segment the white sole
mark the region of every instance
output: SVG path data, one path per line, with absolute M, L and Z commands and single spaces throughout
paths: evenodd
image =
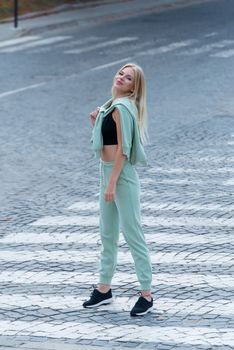
M 102 305 L 106 305 L 112 303 L 113 299 L 114 298 L 111 298 L 104 300 L 94 305 L 90 305 L 85 307 L 86 308 L 94 308 Z
M 135 316 L 142 316 L 148 313 L 149 311 L 150 313 L 153 309 L 153 305 L 151 308 L 147 309 L 147 311 L 140 313 L 136 313 L 134 316 L 133 314 L 133 318 Z

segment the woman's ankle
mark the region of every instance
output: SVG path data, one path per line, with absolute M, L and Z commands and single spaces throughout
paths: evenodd
M 151 291 L 147 290 L 143 290 L 145 291 L 141 291 L 141 296 L 145 298 L 147 301 L 151 301 L 152 299 L 152 295 Z
M 111 286 L 106 284 L 98 284 L 97 286 L 97 290 L 102 293 L 106 293 L 110 290 Z

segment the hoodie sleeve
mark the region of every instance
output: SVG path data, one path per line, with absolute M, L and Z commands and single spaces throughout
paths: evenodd
M 118 109 L 120 116 L 121 131 L 122 137 L 122 150 L 123 154 L 127 157 L 128 160 L 130 160 L 131 151 L 133 138 L 133 118 L 131 114 L 127 108 L 123 105 L 119 104 L 115 106 Z

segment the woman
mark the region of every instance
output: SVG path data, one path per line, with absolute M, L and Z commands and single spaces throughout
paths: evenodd
M 92 141 L 92 146 L 96 156 L 100 158 L 101 181 L 100 188 L 100 232 L 102 245 L 100 267 L 100 278 L 99 283 L 93 291 L 89 300 L 84 302 L 83 306 L 89 308 L 111 303 L 112 299 L 111 282 L 116 266 L 120 223 L 124 237 L 130 249 L 135 265 L 136 272 L 141 288 L 140 296 L 130 313 L 131 316 L 143 315 L 153 309 L 153 301 L 150 289 L 151 287 L 152 276 L 150 259 L 141 225 L 140 218 L 139 181 L 134 165 L 138 164 L 147 165 L 146 158 L 142 144 L 146 137 L 145 81 L 142 69 L 137 64 L 126 64 L 115 75 L 112 88 L 112 99 L 106 102 L 102 107 L 95 110 L 90 115 L 93 126 Z

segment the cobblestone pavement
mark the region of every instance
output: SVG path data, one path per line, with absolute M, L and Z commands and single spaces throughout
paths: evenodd
M 0 326 L 1 332 L 0 343 L 14 339 L 15 343 L 28 341 L 37 342 L 55 338 L 68 344 L 85 344 L 105 346 L 120 346 L 161 349 L 232 349 L 234 345 L 233 335 L 234 329 L 233 274 L 234 266 L 233 247 L 234 241 L 233 230 L 234 226 L 233 211 L 233 148 L 234 134 L 230 132 L 220 132 L 228 120 L 224 117 L 214 119 L 211 139 L 196 141 L 201 138 L 201 129 L 199 125 L 192 135 L 184 127 L 182 143 L 186 145 L 186 153 L 178 147 L 167 160 L 167 149 L 160 155 L 155 150 L 154 145 L 147 147 L 150 158 L 156 160 L 146 170 L 139 169 L 142 182 L 142 219 L 153 262 L 153 289 L 155 301 L 154 311 L 143 318 L 133 320 L 129 316 L 129 311 L 137 296 L 138 287 L 131 258 L 125 243 L 121 236 L 118 268 L 114 281 L 114 290 L 115 300 L 112 305 L 100 307 L 97 311 L 82 309 L 82 301 L 88 297 L 93 283 L 97 282 L 99 240 L 97 223 L 98 219 L 96 175 L 90 170 L 96 167 L 96 163 L 83 170 L 83 180 L 80 189 L 88 182 L 92 184 L 89 197 L 76 192 L 77 200 L 56 215 L 43 217 L 25 226 L 23 230 L 5 235 L 1 240 L 1 263 Z M 202 126 L 204 131 L 209 129 L 211 123 Z M 156 159 L 164 159 L 162 163 Z
M 98 163 L 87 149 L 87 141 L 90 131 L 86 124 L 72 134 L 76 124 L 72 107 L 82 104 L 83 96 L 71 95 L 76 83 L 64 89 L 66 101 L 58 107 L 54 91 L 68 84 L 54 78 L 52 71 L 53 81 L 41 86 L 40 90 L 30 90 L 31 103 L 30 108 L 35 112 L 22 148 L 26 155 L 23 166 L 18 152 L 23 138 L 23 117 L 27 119 L 25 101 L 17 100 L 22 111 L 18 114 L 19 124 L 15 123 L 10 113 L 4 125 L 10 134 L 12 119 L 16 128 L 14 146 L 7 143 L 8 135 L 0 130 L 0 141 L 2 162 L 9 158 L 8 167 L 0 169 L 0 174 L 9 173 L 8 168 L 16 170 L 21 189 L 15 185 L 9 175 L 9 184 L 4 177 L 5 198 L 14 193 L 9 205 L 1 214 L 0 259 L 0 347 L 74 350 L 76 345 L 90 346 L 181 350 L 193 349 L 230 350 L 234 348 L 234 258 L 233 254 L 234 236 L 234 202 L 233 197 L 234 175 L 234 112 L 232 100 L 223 112 L 215 113 L 211 108 L 204 118 L 195 118 L 201 112 L 196 105 L 188 123 L 182 123 L 178 116 L 168 121 L 166 116 L 174 106 L 172 101 L 164 113 L 163 127 L 159 130 L 158 120 L 150 119 L 151 141 L 146 148 L 150 166 L 138 169 L 141 181 L 142 221 L 153 264 L 154 311 L 141 318 L 130 318 L 129 311 L 137 298 L 138 286 L 131 257 L 122 236 L 120 242 L 117 271 L 113 282 L 114 303 L 94 310 L 82 309 L 82 303 L 89 295 L 93 284 L 97 283 L 100 242 L 98 232 Z M 170 65 L 175 65 L 185 57 L 195 56 L 198 63 L 204 53 L 213 59 L 224 59 L 225 45 L 234 45 L 231 41 L 221 46 L 219 41 L 208 47 L 200 39 L 191 37 L 188 41 L 174 42 L 157 42 L 158 47 L 152 51 L 152 42 L 143 42 L 155 57 L 162 57 L 161 65 L 164 75 Z M 16 50 L 33 55 L 49 55 L 51 48 L 46 45 L 54 42 L 60 50 L 68 50 L 77 44 L 72 36 L 66 35 L 49 38 L 33 38 L 29 36 L 26 43 L 2 44 L 0 54 L 10 55 Z M 46 125 L 47 113 L 33 101 L 34 91 L 38 93 L 37 98 L 43 100 L 48 94 L 53 105 L 53 115 L 59 114 L 62 105 L 70 117 L 59 122 L 59 128 L 67 132 L 66 139 L 56 127 L 58 121 L 52 119 Z M 1 96 L 1 112 L 9 112 L 12 100 L 4 100 L 4 92 Z M 141 43 L 132 37 L 137 42 L 133 50 L 136 58 L 143 59 Z M 24 178 L 25 163 L 33 175 L 28 183 Z M 89 37 L 93 47 L 100 42 L 96 33 Z M 75 138 L 79 138 L 79 153 L 74 157 Z M 54 130 L 47 134 L 45 129 L 40 129 L 40 123 Z M 16 158 L 8 156 L 8 146 Z M 210 106 L 217 98 L 210 96 Z M 218 64 L 210 60 L 211 69 Z M 46 41 L 32 45 L 38 39 Z M 53 137 L 51 143 L 45 139 L 49 136 Z M 26 56 L 21 55 L 18 60 L 24 60 Z M 150 107 L 154 106 L 151 94 Z M 111 51 L 116 43 L 111 42 Z M 206 37 L 213 35 L 209 30 Z M 219 83 L 224 86 L 221 76 Z M 163 105 L 167 105 L 166 96 Z M 165 60 L 167 67 L 162 66 Z

